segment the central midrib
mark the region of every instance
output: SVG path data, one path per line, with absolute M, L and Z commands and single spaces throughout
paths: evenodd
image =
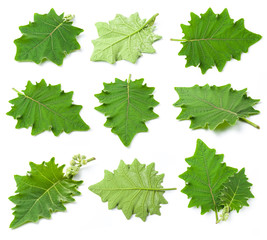
M 206 41 L 232 41 L 247 40 L 252 40 L 254 39 L 246 38 L 202 38 L 198 39 L 182 39 L 186 42 L 191 42 Z
M 127 142 L 128 126 L 129 111 L 130 99 L 130 85 L 129 87 L 130 83 L 130 77 L 129 75 L 129 80 L 127 82 L 127 100 L 126 115 L 125 130 L 125 134 L 126 142 Z
M 192 96 L 198 99 L 200 101 L 207 104 L 208 105 L 216 109 L 229 113 L 233 115 L 238 116 L 238 114 L 227 109 L 222 108 L 218 107 L 215 105 L 197 96 Z
M 38 202 L 39 202 L 42 197 L 47 193 L 56 185 L 61 181 L 63 180 L 59 179 L 57 182 L 53 183 L 53 185 L 47 189 L 47 190 L 42 193 L 40 197 L 37 198 L 29 210 L 24 214 L 23 218 L 21 218 L 20 220 L 21 222 L 21 219 L 23 219 L 33 208 L 36 204 Z
M 48 110 L 49 111 L 53 113 L 59 117 L 71 123 L 72 123 L 71 121 L 60 114 L 56 112 L 55 111 L 44 104 L 34 99 L 33 98 L 21 93 L 21 95 L 30 100 L 42 106 Z
M 217 207 L 213 192 L 213 189 L 212 189 L 210 180 L 209 173 L 207 166 L 206 159 L 202 153 L 202 156 L 203 160 L 206 173 L 208 182 L 207 186 L 208 184 L 209 189 L 212 199 L 214 205 L 214 209 L 217 214 Z
M 240 181 L 239 179 L 237 186 L 237 187 L 230 202 L 229 204 L 229 208 L 232 203 L 236 195 L 238 189 L 239 187 Z
M 137 187 L 135 188 L 99 188 L 99 190 L 110 191 L 118 191 L 122 190 L 126 191 L 130 190 L 134 190 L 137 191 L 135 190 L 151 191 L 163 191 L 172 190 L 176 190 L 176 188 L 149 188 Z
M 56 30 L 63 25 L 64 21 L 62 22 L 57 26 L 53 30 L 52 32 L 47 35 L 49 36 L 46 36 L 43 40 L 33 47 L 26 52 L 25 55 L 29 53 L 31 51 L 36 48 L 44 42 L 50 37 L 51 37 Z
M 130 34 L 129 34 L 122 38 L 109 45 L 102 50 L 103 51 L 104 51 L 109 48 L 118 43 L 130 37 L 139 32 L 143 29 L 145 28 L 148 23 L 148 20 L 145 24 L 135 31 Z

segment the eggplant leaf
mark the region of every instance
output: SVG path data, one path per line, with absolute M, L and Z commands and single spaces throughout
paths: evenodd
M 57 136 L 64 131 L 67 133 L 74 131 L 85 131 L 89 130 L 89 126 L 82 120 L 79 114 L 82 106 L 72 104 L 72 98 L 73 92 L 64 93 L 61 89 L 61 85 L 56 85 L 54 86 L 46 84 L 45 80 L 42 80 L 34 85 L 29 81 L 24 91 L 20 92 L 14 89 L 18 93 L 18 97 L 9 102 L 14 105 L 7 115 L 12 116 L 18 121 L 16 127 L 17 128 L 25 128 L 32 127 L 32 135 L 36 135 L 51 129 L 55 136 Z
M 218 71 L 222 71 L 227 61 L 229 61 L 233 58 L 237 60 L 241 60 L 241 54 L 248 52 L 248 48 L 260 40 L 261 36 L 245 29 L 244 24 L 244 19 L 241 19 L 235 22 L 230 17 L 227 9 L 224 9 L 221 14 L 215 14 L 212 9 L 208 9 L 207 12 L 200 17 L 193 13 L 191 13 L 191 21 L 189 21 L 190 25 L 181 25 L 184 35 L 183 39 L 170 39 L 174 41 L 180 41 L 183 45 L 183 47 L 179 53 L 179 55 L 185 55 L 187 60 L 186 67 L 193 66 L 199 66 L 203 74 L 209 69 L 216 65 Z
M 34 16 L 34 22 L 31 22 L 27 25 L 18 27 L 23 35 L 19 38 L 14 41 L 14 42 L 17 47 L 17 52 L 14 60 L 21 61 L 32 61 L 38 64 L 46 60 L 49 60 L 58 65 L 62 65 L 64 57 L 68 54 L 75 50 L 80 49 L 80 46 L 76 39 L 76 38 L 83 30 L 79 28 L 72 26 L 72 22 L 73 16 L 69 15 L 65 16 L 63 15 L 65 14 L 57 15 L 54 9 L 51 9 L 49 13 L 42 15 L 35 13 Z
M 130 62 L 135 63 L 140 56 L 144 53 L 155 53 L 155 49 L 152 47 L 152 43 L 162 38 L 161 37 L 153 33 L 155 29 L 153 25 L 158 14 L 156 14 L 147 21 L 145 19 L 141 20 L 138 13 L 136 13 L 127 18 L 120 14 L 117 14 L 114 20 L 110 21 L 109 23 L 101 22 L 96 23 L 97 31 L 98 29 L 99 38 L 92 41 L 94 48 L 93 53 L 91 57 L 91 61 L 104 61 L 108 62 L 112 64 L 120 60 L 126 60 Z
M 117 170 L 113 173 L 106 170 L 105 173 L 104 179 L 98 183 L 89 187 L 89 190 L 100 196 L 103 202 L 108 202 L 108 208 L 112 209 L 116 207 L 122 210 L 126 218 L 129 219 L 133 214 L 145 221 L 149 214 L 155 214 L 160 215 L 160 204 L 167 204 L 166 200 L 163 196 L 164 192 L 168 190 L 174 190 L 177 188 L 163 188 L 161 184 L 163 180 L 164 174 L 158 175 L 154 168 L 155 166 L 154 162 L 148 165 L 142 164 L 136 159 L 135 159 L 132 164 L 128 165 L 121 161 Z

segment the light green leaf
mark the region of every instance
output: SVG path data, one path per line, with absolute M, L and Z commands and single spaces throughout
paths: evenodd
M 208 148 L 206 144 L 198 138 L 195 152 L 193 156 L 184 160 L 190 165 L 184 173 L 178 176 L 186 182 L 186 186 L 181 191 L 186 194 L 190 200 L 188 207 L 201 207 L 201 214 L 205 214 L 211 210 L 215 211 L 216 217 L 216 222 L 219 222 L 218 216 L 218 212 L 222 207 L 220 204 L 221 191 L 223 187 L 223 185 L 227 180 L 231 176 L 238 170 L 227 166 L 223 161 L 223 154 L 216 154 L 216 150 Z
M 140 79 L 133 81 L 129 79 L 124 81 L 118 80 L 120 79 L 115 79 L 115 83 L 104 83 L 104 90 L 99 94 L 95 95 L 99 100 L 102 105 L 94 108 L 107 116 L 107 120 L 105 124 L 106 127 L 112 128 L 112 132 L 118 135 L 122 142 L 125 146 L 129 146 L 133 138 L 137 133 L 142 132 L 147 132 L 148 130 L 144 122 L 154 119 L 159 116 L 153 112 L 153 107 L 157 106 L 158 102 L 154 99 L 152 94 L 155 88 L 151 87 L 147 87 L 145 83 L 143 86 L 144 79 Z
M 109 23 L 101 22 L 95 23 L 98 31 L 99 38 L 92 41 L 94 47 L 94 51 L 91 57 L 91 61 L 104 61 L 108 62 L 112 64 L 119 60 L 126 60 L 135 63 L 140 56 L 144 53 L 155 53 L 155 49 L 152 47 L 152 43 L 162 38 L 159 36 L 154 34 L 155 27 L 153 25 L 158 14 L 156 14 L 147 21 L 145 19 L 141 20 L 138 13 L 136 13 L 127 18 L 120 14 L 117 14 L 114 20 L 110 21 Z
M 252 107 L 260 101 L 247 97 L 246 93 L 247 89 L 245 89 L 238 91 L 232 89 L 230 84 L 220 87 L 207 85 L 201 86 L 196 85 L 192 87 L 179 87 L 175 88 L 179 96 L 179 100 L 174 105 L 174 106 L 183 108 L 177 119 L 182 120 L 191 120 L 190 128 L 194 129 L 201 128 L 208 128 L 213 130 L 225 122 L 231 125 L 235 125 L 238 119 L 246 122 L 257 128 L 260 127 L 245 118 L 253 115 L 260 113 Z
M 18 97 L 9 102 L 14 105 L 7 115 L 12 116 L 18 120 L 16 128 L 25 128 L 32 127 L 32 135 L 36 135 L 51 129 L 55 136 L 57 136 L 64 131 L 67 133 L 74 131 L 87 131 L 89 127 L 81 118 L 79 114 L 82 106 L 72 104 L 72 98 L 73 92 L 64 93 L 61 89 L 61 84 L 53 86 L 46 84 L 45 80 L 41 80 L 41 82 L 34 85 L 29 81 L 23 93 L 14 90 L 18 92 Z
M 250 205 L 246 202 L 251 198 L 255 198 L 254 197 L 250 190 L 252 184 L 247 181 L 248 179 L 245 174 L 245 169 L 243 168 L 237 173 L 230 177 L 227 182 L 223 184 L 223 188 L 221 192 L 221 197 L 220 197 L 222 205 L 224 206 L 228 206 L 231 212 L 231 210 L 236 210 L 238 213 L 243 206 L 248 206 Z
M 68 54 L 75 50 L 80 49 L 80 46 L 76 39 L 76 38 L 83 30 L 79 28 L 72 26 L 72 22 L 73 16 L 68 15 L 64 17 L 65 14 L 57 15 L 53 8 L 49 13 L 42 15 L 35 13 L 34 16 L 34 22 L 31 22 L 27 25 L 19 27 L 20 30 L 23 35 L 19 38 L 14 41 L 17 47 L 17 52 L 14 60 L 21 61 L 32 61 L 38 64 L 48 59 L 58 65 L 62 65 L 64 57 Z
M 160 215 L 160 204 L 167 204 L 167 202 L 163 196 L 164 192 L 168 190 L 174 190 L 177 188 L 169 188 L 167 189 L 163 188 L 161 184 L 163 180 L 164 174 L 158 175 L 154 168 L 155 164 L 153 162 L 147 166 L 144 164 L 140 164 L 136 158 L 130 166 L 121 161 L 117 170 L 113 173 L 105 170 L 105 175 L 103 180 L 96 184 L 89 187 L 89 190 L 100 196 L 103 202 L 108 202 L 108 208 L 112 209 L 116 207 L 122 210 L 128 220 L 133 214 L 145 221 L 149 214 L 155 214 Z
M 28 222 L 37 222 L 41 218 L 50 218 L 53 212 L 63 211 L 67 210 L 63 204 L 75 201 L 73 197 L 81 194 L 77 189 L 82 183 L 82 181 L 75 181 L 69 178 L 65 177 L 63 171 L 64 165 L 58 167 L 53 157 L 49 162 L 44 162 L 41 164 L 37 164 L 30 162 L 31 171 L 25 176 L 14 175 L 17 185 L 16 195 L 10 197 L 9 199 L 16 205 L 13 209 L 14 220 L 10 223 L 10 228 L 16 228 Z
M 244 26 L 244 19 L 241 19 L 236 22 L 230 18 L 227 8 L 220 14 L 214 14 L 213 10 L 208 8 L 207 12 L 200 17 L 193 13 L 191 13 L 191 21 L 189 21 L 190 25 L 181 25 L 184 35 L 183 39 L 170 39 L 176 41 L 181 41 L 183 45 L 182 49 L 179 53 L 179 55 L 185 55 L 187 60 L 186 67 L 193 66 L 199 66 L 203 74 L 209 69 L 216 65 L 218 71 L 222 71 L 227 61 L 229 61 L 233 58 L 239 61 L 242 53 L 248 52 L 248 48 L 261 39 L 261 36 L 248 31 Z

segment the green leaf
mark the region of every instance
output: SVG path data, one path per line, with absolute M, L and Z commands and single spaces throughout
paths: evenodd
M 230 210 L 235 210 L 238 212 L 244 206 L 250 206 L 247 202 L 249 198 L 254 198 L 254 197 L 250 190 L 252 184 L 247 181 L 248 179 L 245 174 L 245 169 L 243 168 L 237 173 L 230 177 L 227 182 L 223 184 L 224 187 L 221 192 L 221 197 L 220 197 L 222 205 L 230 207 Z
M 185 55 L 187 60 L 186 67 L 193 66 L 199 66 L 203 74 L 209 69 L 216 65 L 218 71 L 222 71 L 227 61 L 229 61 L 233 58 L 237 60 L 240 60 L 242 52 L 247 53 L 249 47 L 261 39 L 260 35 L 248 31 L 244 26 L 244 19 L 241 19 L 235 22 L 230 18 L 227 8 L 220 14 L 214 14 L 213 10 L 208 8 L 207 12 L 200 17 L 193 13 L 191 13 L 191 21 L 189 21 L 190 25 L 181 25 L 184 35 L 183 39 L 170 39 L 176 41 L 182 41 L 183 47 L 179 53 L 179 55 Z
M 63 211 L 67 210 L 63 204 L 75 201 L 73 197 L 81 194 L 77 189 L 82 183 L 82 181 L 75 181 L 65 177 L 63 171 L 64 165 L 59 167 L 55 162 L 54 157 L 48 162 L 44 162 L 40 165 L 30 162 L 31 171 L 25 176 L 14 175 L 17 186 L 16 195 L 10 197 L 9 199 L 16 205 L 13 209 L 14 220 L 10 223 L 10 228 L 16 228 L 28 222 L 37 222 L 41 218 L 50 218 L 53 212 Z
M 41 82 L 34 85 L 29 81 L 23 93 L 14 90 L 18 92 L 18 97 L 9 102 L 14 105 L 7 115 L 12 116 L 18 120 L 16 127 L 18 129 L 32 127 L 32 135 L 36 135 L 51 129 L 55 136 L 57 136 L 64 131 L 67 133 L 74 131 L 87 131 L 89 127 L 81 118 L 79 114 L 82 106 L 72 104 L 72 98 L 73 92 L 64 93 L 61 89 L 61 84 L 53 86 L 46 84 L 45 80 L 41 80 Z
M 72 26 L 72 22 L 73 16 L 68 15 L 64 17 L 64 13 L 58 16 L 52 8 L 49 13 L 42 15 L 35 13 L 34 16 L 34 22 L 31 22 L 27 25 L 18 27 L 23 35 L 19 38 L 14 41 L 17 47 L 17 52 L 14 60 L 21 61 L 32 61 L 38 64 L 48 59 L 58 65 L 62 65 L 64 57 L 68 54 L 75 50 L 80 49 L 80 46 L 76 39 L 76 38 L 83 30 L 79 28 Z
M 124 17 L 123 15 L 117 14 L 114 20 L 108 22 L 110 23 L 100 22 L 96 23 L 96 27 L 98 31 L 99 38 L 92 41 L 94 47 L 94 51 L 91 57 L 91 61 L 104 61 L 108 62 L 112 64 L 119 60 L 126 60 L 135 63 L 140 56 L 144 53 L 155 53 L 155 50 L 152 46 L 153 43 L 161 38 L 161 36 L 156 35 L 152 32 L 156 29 L 153 25 L 158 14 L 156 14 L 147 21 L 145 19 L 141 20 L 138 13 L 134 13 L 128 18 Z
M 145 221 L 149 214 L 155 214 L 160 215 L 160 204 L 167 204 L 167 202 L 163 196 L 164 192 L 168 190 L 174 190 L 177 188 L 163 188 L 161 184 L 163 180 L 164 174 L 158 175 L 154 168 L 155 164 L 153 162 L 147 166 L 144 164 L 140 164 L 136 158 L 130 166 L 121 161 L 117 170 L 113 173 L 109 171 L 105 170 L 105 175 L 103 180 L 96 184 L 89 187 L 89 190 L 100 196 L 103 202 L 108 202 L 108 208 L 112 209 L 116 207 L 122 210 L 128 220 L 133 214 Z
M 247 89 L 245 89 L 238 91 L 232 89 L 230 84 L 221 87 L 213 86 L 209 86 L 208 84 L 204 86 L 200 86 L 196 85 L 192 87 L 179 87 L 175 88 L 179 96 L 179 100 L 174 105 L 174 106 L 183 108 L 177 119 L 182 120 L 191 120 L 190 128 L 194 129 L 201 128 L 208 128 L 213 130 L 225 122 L 231 125 L 235 125 L 238 119 L 246 122 L 257 128 L 260 127 L 245 118 L 253 115 L 260 113 L 252 107 L 260 101 L 247 97 L 246 93 Z
M 227 166 L 223 161 L 223 154 L 216 154 L 215 149 L 210 149 L 202 140 L 198 139 L 196 148 L 195 152 L 193 156 L 184 160 L 190 165 L 184 173 L 178 176 L 186 182 L 186 186 L 181 191 L 186 194 L 191 199 L 189 203 L 188 207 L 201 207 L 201 214 L 205 214 L 211 210 L 215 211 L 216 217 L 216 222 L 219 222 L 218 216 L 218 212 L 222 207 L 220 204 L 221 191 L 223 187 L 223 185 L 227 180 L 231 176 L 238 170 Z
M 112 132 L 118 135 L 122 142 L 125 146 L 129 146 L 133 138 L 137 133 L 142 132 L 147 132 L 148 128 L 146 127 L 145 122 L 154 119 L 159 116 L 153 112 L 153 107 L 157 106 L 158 102 L 154 99 L 152 94 L 155 88 L 149 87 L 143 84 L 144 79 L 140 79 L 133 81 L 129 78 L 128 80 L 122 81 L 118 79 L 115 79 L 115 83 L 104 83 L 104 90 L 99 94 L 95 95 L 99 100 L 102 105 L 94 108 L 107 116 L 107 120 L 105 124 L 106 127 L 112 128 Z

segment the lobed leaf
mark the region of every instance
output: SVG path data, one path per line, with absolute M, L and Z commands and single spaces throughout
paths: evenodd
M 32 127 L 32 135 L 37 135 L 47 130 L 52 130 L 55 136 L 57 136 L 64 131 L 67 133 L 74 131 L 85 131 L 89 130 L 89 126 L 82 120 L 79 114 L 82 106 L 72 104 L 72 98 L 73 92 L 64 93 L 61 89 L 61 84 L 53 86 L 46 84 L 45 80 L 42 80 L 34 85 L 29 81 L 23 93 L 14 90 L 18 92 L 18 97 L 9 102 L 13 105 L 11 110 L 6 115 L 13 116 L 17 121 L 16 129 Z
M 127 18 L 120 14 L 117 14 L 114 20 L 109 21 L 109 23 L 101 22 L 96 23 L 96 27 L 98 32 L 99 38 L 92 41 L 94 48 L 93 53 L 91 57 L 91 61 L 105 61 L 113 64 L 117 61 L 122 60 L 126 60 L 130 62 L 135 63 L 140 56 L 144 53 L 155 53 L 155 50 L 152 46 L 153 43 L 161 38 L 161 36 L 156 35 L 153 33 L 155 29 L 153 25 L 158 14 L 156 14 L 147 21 L 145 19 L 141 20 L 138 13 L 136 13 Z
M 53 157 L 49 162 L 44 162 L 41 164 L 37 164 L 30 162 L 31 171 L 28 172 L 26 176 L 15 175 L 15 179 L 17 186 L 16 194 L 8 199 L 16 205 L 13 209 L 14 220 L 10 223 L 10 228 L 16 228 L 28 222 L 37 222 L 41 218 L 50 218 L 53 212 L 63 211 L 67 210 L 63 204 L 75 201 L 73 197 L 81 194 L 77 189 L 82 183 L 82 181 L 75 181 L 65 177 L 63 171 L 64 165 L 58 167 Z
M 232 89 L 230 84 L 218 87 L 216 86 L 211 86 L 207 85 L 203 86 L 196 85 L 192 87 L 176 87 L 175 89 L 179 96 L 179 100 L 174 105 L 174 106 L 183 108 L 177 119 L 182 120 L 191 120 L 190 128 L 194 129 L 203 128 L 208 128 L 212 130 L 216 129 L 217 127 L 225 122 L 231 125 L 236 124 L 237 120 L 245 121 L 258 129 L 260 127 L 246 119 L 248 116 L 259 114 L 259 111 L 252 107 L 260 101 L 247 97 L 246 89 L 238 91 Z
M 186 56 L 187 64 L 186 62 L 186 67 L 193 66 L 198 66 L 203 74 L 209 69 L 216 65 L 218 71 L 222 71 L 227 61 L 229 61 L 233 58 L 237 60 L 241 60 L 241 54 L 248 52 L 248 48 L 260 40 L 261 36 L 245 29 L 244 24 L 244 19 L 241 19 L 235 22 L 230 17 L 227 9 L 224 9 L 221 14 L 215 14 L 210 7 L 205 14 L 201 14 L 201 17 L 191 12 L 191 21 L 189 21 L 190 25 L 181 25 L 184 35 L 183 39 L 171 39 L 175 41 L 181 41 L 183 47 L 178 55 L 182 55 Z
M 104 90 L 99 94 L 95 95 L 99 100 L 102 105 L 94 108 L 107 116 L 107 120 L 105 124 L 106 127 L 112 128 L 112 132 L 118 135 L 122 142 L 125 146 L 129 146 L 132 140 L 137 133 L 142 132 L 147 132 L 148 128 L 146 127 L 145 122 L 154 119 L 159 116 L 153 112 L 153 107 L 157 106 L 158 102 L 154 99 L 152 94 L 155 88 L 151 87 L 147 87 L 146 84 L 143 84 L 144 79 L 140 79 L 133 81 L 129 78 L 128 80 L 122 81 L 119 79 L 115 79 L 115 83 L 104 83 Z
M 245 206 L 249 206 L 248 202 L 249 198 L 254 198 L 254 197 L 250 190 L 252 184 L 248 182 L 248 179 L 245 174 L 245 169 L 243 168 L 237 173 L 230 177 L 229 178 L 227 182 L 223 184 L 223 188 L 221 192 L 221 196 L 220 199 L 223 206 L 227 206 L 230 207 L 230 210 L 236 210 L 238 213 L 242 207 Z
M 79 28 L 72 26 L 71 19 L 74 17 L 66 16 L 64 18 L 64 13 L 58 16 L 53 8 L 52 8 L 48 14 L 41 15 L 36 13 L 34 15 L 34 22 L 31 22 L 27 25 L 18 27 L 23 35 L 19 38 L 14 41 L 14 42 L 17 47 L 17 52 L 14 60 L 21 61 L 32 61 L 38 64 L 46 60 L 49 60 L 58 65 L 62 65 L 64 57 L 68 54 L 75 50 L 80 49 L 80 46 L 76 39 L 76 38 L 83 30 Z
M 238 170 L 227 166 L 223 161 L 223 154 L 216 154 L 215 150 L 209 148 L 202 140 L 198 139 L 196 148 L 195 152 L 193 156 L 184 160 L 190 165 L 184 173 L 178 176 L 186 182 L 186 186 L 181 191 L 186 194 L 190 200 L 188 207 L 201 207 L 201 215 L 212 210 L 216 212 L 216 219 L 217 217 L 217 212 L 223 207 L 219 205 L 220 200 L 221 192 L 223 186 L 222 184 L 226 182 L 228 178 L 234 174 Z
M 166 190 L 175 190 L 173 189 L 164 189 L 161 184 L 163 180 L 164 174 L 158 175 L 154 168 L 155 164 L 153 162 L 147 166 L 145 164 L 141 164 L 136 158 L 132 164 L 128 165 L 121 161 L 117 170 L 113 173 L 106 170 L 105 175 L 103 180 L 89 187 L 89 190 L 100 196 L 103 202 L 108 202 L 108 208 L 112 209 L 116 207 L 122 210 L 126 218 L 129 219 L 133 214 L 145 221 L 149 214 L 155 214 L 160 215 L 160 204 L 168 204 L 163 195 Z

